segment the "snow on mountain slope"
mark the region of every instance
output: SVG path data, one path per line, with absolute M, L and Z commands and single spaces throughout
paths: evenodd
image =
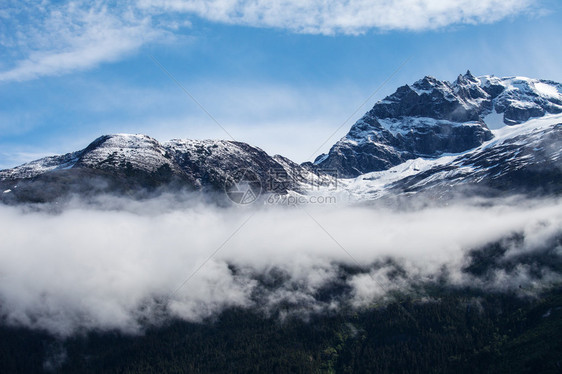
M 510 125 L 521 123 L 528 120 L 533 117 L 540 117 L 548 113 L 554 114 L 562 112 L 562 85 L 552 81 L 534 79 L 523 77 L 517 77 L 499 78 L 491 76 L 483 76 L 478 79 L 480 86 L 489 93 L 492 99 L 493 108 L 490 107 L 483 111 L 486 114 L 494 109 L 496 113 L 503 114 L 503 123 Z M 493 94 L 500 92 L 496 96 Z
M 11 169 L 0 170 L 0 180 L 27 178 L 32 178 L 49 171 L 58 170 L 62 170 L 72 168 L 81 156 L 84 151 L 78 151 L 59 156 L 52 156 L 33 161 Z
M 339 180 L 341 198 L 353 201 L 377 199 L 391 194 L 407 193 L 438 188 L 444 189 L 460 185 L 477 185 L 485 182 L 499 188 L 503 182 L 507 188 L 512 182 L 525 183 L 523 179 L 519 181 L 505 180 L 508 175 L 527 170 L 530 174 L 535 170 L 546 170 L 547 174 L 555 178 L 562 178 L 562 114 L 549 115 L 517 125 L 504 127 L 493 131 L 494 138 L 475 149 L 457 154 L 446 155 L 435 159 L 427 159 L 419 158 L 410 160 L 384 171 L 367 173 L 356 178 Z M 537 180 L 536 183 L 548 183 L 548 180 Z
M 103 136 L 97 139 L 86 148 L 74 167 L 90 168 L 94 168 L 102 170 L 111 170 L 118 168 L 143 171 L 150 173 L 155 172 L 160 168 L 167 167 L 176 172 L 180 171 L 173 161 L 167 149 L 162 146 L 157 140 L 145 135 L 137 134 L 117 134 Z
M 260 165 L 260 159 L 272 167 L 281 167 L 273 159 L 260 149 L 240 142 L 217 140 L 184 140 L 176 139 L 160 144 L 157 140 L 145 135 L 137 134 L 117 134 L 102 136 L 93 141 L 88 147 L 82 150 L 60 156 L 53 156 L 34 161 L 14 168 L 0 171 L 0 179 L 25 179 L 34 177 L 51 171 L 75 168 L 87 168 L 112 171 L 122 171 L 128 168 L 148 172 L 154 172 L 166 164 L 173 172 L 193 172 L 193 168 L 220 168 L 219 172 L 223 174 L 228 172 L 229 168 L 240 166 L 241 162 L 252 161 Z
M 0 179 L 29 179 L 51 171 L 64 170 L 75 168 L 93 168 L 103 170 L 107 170 L 130 167 L 149 172 L 153 172 L 163 165 L 173 166 L 166 149 L 161 146 L 156 140 L 145 135 L 121 134 L 103 136 L 96 139 L 85 149 L 59 156 L 52 156 L 30 162 L 14 168 L 0 171 Z
M 437 159 L 427 159 L 419 158 L 410 160 L 384 171 L 367 173 L 353 179 L 340 179 L 339 182 L 342 197 L 348 196 L 350 200 L 372 200 L 382 197 L 388 193 L 391 186 L 407 177 L 417 175 L 439 165 L 444 165 L 454 160 L 456 156 L 447 156 Z
M 183 140 L 175 139 L 164 143 L 164 147 L 169 150 L 179 167 L 195 176 L 202 185 L 211 185 L 217 188 L 224 188 L 225 181 L 238 171 L 243 170 L 248 170 L 258 177 L 264 190 L 276 191 L 285 193 L 287 189 L 296 188 L 291 182 L 289 175 L 294 172 L 306 172 L 303 167 L 285 158 L 286 162 L 280 162 L 279 157 L 272 157 L 262 150 L 242 142 L 222 140 Z
M 197 170 L 202 173 L 205 173 L 206 169 L 215 169 L 220 175 L 225 176 L 235 168 L 239 168 L 245 165 L 249 167 L 254 167 L 258 165 L 265 170 L 276 167 L 281 167 L 269 155 L 260 149 L 241 142 L 222 140 L 202 140 L 180 139 L 174 139 L 170 141 L 162 144 L 174 157 L 176 161 L 182 168 L 190 170 Z

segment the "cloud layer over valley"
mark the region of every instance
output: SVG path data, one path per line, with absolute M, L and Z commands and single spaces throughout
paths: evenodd
M 525 296 L 561 279 L 555 265 L 533 260 L 533 256 L 549 256 L 559 262 L 561 252 L 562 202 L 558 200 L 520 202 L 515 200 L 487 201 L 466 201 L 447 206 L 402 210 L 379 207 L 314 207 L 228 209 L 163 197 L 137 202 L 107 197 L 97 201 L 95 207 L 75 201 L 54 214 L 45 208 L 0 206 L 0 314 L 5 323 L 43 329 L 62 335 L 93 329 L 139 332 L 147 324 L 159 323 L 168 318 L 202 321 L 229 307 L 257 308 L 267 314 L 276 313 L 280 304 L 300 315 L 337 310 L 344 305 L 362 308 L 378 301 L 391 299 L 390 291 L 414 292 L 412 286 L 445 281 L 450 286 L 482 288 L 497 291 L 516 291 Z M 503 252 L 494 257 L 494 266 L 478 270 L 471 251 L 498 242 L 503 243 Z M 324 292 L 338 288 L 341 292 Z

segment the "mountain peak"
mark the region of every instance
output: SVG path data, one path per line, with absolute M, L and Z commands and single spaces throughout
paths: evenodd
M 480 85 L 480 80 L 471 73 L 470 70 L 466 70 L 468 71 L 463 75 L 461 74 L 460 73 L 455 82 L 456 85 L 465 85 L 467 84 Z
M 494 128 L 521 123 L 535 117 L 541 117 L 548 113 L 554 114 L 562 112 L 562 85 L 552 82 L 519 77 L 511 78 L 498 78 L 491 76 L 476 77 L 469 70 L 463 75 L 459 75 L 454 83 L 439 80 L 432 76 L 426 76 L 410 85 L 399 87 L 396 92 L 375 104 L 373 108 L 354 124 L 347 135 L 335 144 L 327 155 L 314 161 L 320 168 L 336 168 L 344 176 L 353 177 L 367 172 L 384 170 L 413 158 L 436 158 L 445 153 L 459 153 L 475 148 L 494 136 L 488 127 Z
M 444 84 L 445 83 L 441 81 L 432 76 L 425 76 L 425 77 L 415 82 L 411 87 L 415 89 L 415 91 L 421 94 L 422 93 L 430 93 L 433 89 L 438 88 L 443 88 Z

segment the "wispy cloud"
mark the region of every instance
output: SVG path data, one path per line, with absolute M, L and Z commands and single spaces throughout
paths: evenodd
M 42 76 L 57 75 L 94 67 L 103 62 L 115 61 L 136 50 L 145 43 L 153 40 L 163 32 L 152 27 L 150 17 L 143 16 L 130 7 L 117 8 L 108 6 L 101 1 L 90 2 L 78 1 L 68 2 L 62 5 L 56 5 L 45 1 L 40 3 L 28 2 L 4 10 L 2 17 L 14 27 L 10 31 L 2 30 L 3 34 L 0 39 L 2 46 L 12 49 L 12 57 L 16 57 L 14 63 L 0 72 L 0 81 L 20 81 L 32 79 Z
M 531 0 L 484 0 L 477 2 L 466 0 L 399 0 L 395 1 L 375 0 L 338 1 L 334 0 L 287 0 L 279 2 L 264 0 L 129 0 L 117 3 L 105 0 L 87 1 L 82 0 L 52 1 L 20 1 L 8 0 L 0 10 L 0 50 L 5 56 L 0 64 L 0 81 L 20 81 L 34 79 L 42 76 L 57 75 L 92 68 L 102 63 L 114 61 L 138 50 L 141 46 L 162 36 L 180 32 L 179 27 L 190 24 L 188 17 L 198 17 L 214 22 L 269 28 L 279 28 L 299 33 L 322 34 L 361 34 L 371 29 L 417 31 L 440 28 L 453 24 L 490 23 L 531 9 Z
M 531 2 L 527 0 L 483 0 L 476 2 L 469 0 L 353 0 L 349 1 L 331 0 L 289 0 L 273 2 L 268 0 L 138 0 L 139 7 L 178 12 L 192 13 L 209 20 L 233 24 L 239 24 L 260 27 L 275 27 L 303 33 L 322 34 L 359 34 L 373 28 L 384 30 L 424 30 L 438 28 L 457 23 L 490 23 L 523 11 L 529 8 Z

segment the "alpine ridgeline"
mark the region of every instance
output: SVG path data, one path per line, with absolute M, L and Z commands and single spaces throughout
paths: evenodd
M 499 78 L 492 76 L 475 77 L 468 71 L 452 83 L 426 77 L 410 85 L 403 86 L 377 104 L 350 128 L 349 133 L 334 145 L 327 154 L 319 156 L 313 164 L 309 162 L 299 165 L 282 156 L 270 156 L 262 150 L 241 142 L 218 140 L 173 140 L 163 144 L 145 135 L 108 135 L 98 138 L 85 149 L 64 155 L 48 157 L 0 172 L 0 200 L 7 202 L 31 201 L 35 202 L 52 201 L 69 194 L 124 193 L 135 196 L 151 190 L 177 188 L 209 192 L 222 190 L 229 185 L 229 176 L 240 170 L 248 170 L 260 179 L 264 191 L 282 193 L 304 193 L 311 190 L 309 184 L 332 185 L 334 171 L 342 178 L 338 186 L 346 195 L 362 200 L 418 192 L 441 192 L 452 188 L 478 186 L 503 192 L 559 194 L 562 189 L 562 85 L 556 82 L 519 77 Z

